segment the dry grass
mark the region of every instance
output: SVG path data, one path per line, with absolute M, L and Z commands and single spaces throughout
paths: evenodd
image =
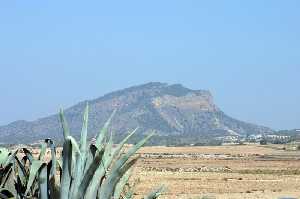
M 300 198 L 300 151 L 286 151 L 282 150 L 283 146 L 277 145 L 272 146 L 246 145 L 238 146 L 191 147 L 144 147 L 137 152 L 142 156 L 136 167 L 132 180 L 139 179 L 140 183 L 137 185 L 135 198 L 139 198 L 150 191 L 154 187 L 164 183 L 167 187 L 167 191 L 160 197 L 163 199 L 184 198 L 199 199 L 205 196 L 209 196 L 206 198 L 235 199 L 247 198 L 250 199 L 272 199 L 287 196 L 296 198 Z
M 271 198 L 277 198 L 285 196 L 300 198 L 300 160 L 298 160 L 300 153 L 293 151 L 287 151 L 279 150 L 283 147 L 262 147 L 258 145 L 248 145 L 244 146 L 228 146 L 206 147 L 144 147 L 139 152 L 143 158 L 139 161 L 134 178 L 139 178 L 141 182 L 137 188 L 137 198 L 149 191 L 150 188 L 159 184 L 167 184 L 168 190 L 161 198 L 200 198 L 204 196 L 213 196 L 216 198 Z

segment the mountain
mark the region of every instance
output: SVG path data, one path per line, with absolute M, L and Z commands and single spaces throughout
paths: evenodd
M 90 107 L 89 122 L 89 134 L 92 136 L 96 134 L 115 108 L 117 111 L 112 123 L 111 129 L 116 135 L 121 135 L 139 126 L 139 135 L 154 129 L 158 135 L 173 137 L 179 136 L 184 137 L 211 137 L 229 135 L 234 135 L 259 134 L 273 131 L 269 128 L 244 122 L 234 119 L 228 116 L 215 105 L 211 93 L 205 90 L 193 90 L 186 88 L 179 84 L 169 85 L 165 83 L 152 82 L 142 85 L 136 86 L 113 92 L 96 99 L 87 101 L 81 102 L 65 110 L 65 114 L 69 124 L 72 134 L 78 136 L 80 133 L 82 121 L 82 114 L 86 104 L 88 102 Z M 62 132 L 58 115 L 52 115 L 31 122 L 25 121 L 17 121 L 0 127 L 1 143 L 26 143 L 50 137 L 56 139 L 62 139 Z

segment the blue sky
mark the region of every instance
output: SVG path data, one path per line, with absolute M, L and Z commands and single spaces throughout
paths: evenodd
M 300 128 L 300 122 L 300 25 L 300 1 L 253 0 L 249 1 L 203 1 L 197 0 L 178 1 L 174 0 L 130 1 L 15 1 L 0 2 L 0 111 L 0 125 L 21 119 L 31 120 L 54 113 L 61 107 L 68 107 L 82 100 L 95 98 L 111 91 L 151 81 L 157 81 L 171 83 L 180 83 L 192 89 L 209 89 L 213 94 L 216 102 L 222 110 L 233 117 L 250 122 L 261 124 L 277 129 Z

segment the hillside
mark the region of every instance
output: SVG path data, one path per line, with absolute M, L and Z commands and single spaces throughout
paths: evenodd
M 115 108 L 117 113 L 113 120 L 111 129 L 117 134 L 123 135 L 128 131 L 133 129 L 139 126 L 139 135 L 154 129 L 160 136 L 185 137 L 210 137 L 237 134 L 243 135 L 248 134 L 258 134 L 271 131 L 271 129 L 264 127 L 244 122 L 231 118 L 221 111 L 215 104 L 212 96 L 210 92 L 205 90 L 192 90 L 184 87 L 178 84 L 170 85 L 163 83 L 150 83 L 132 87 L 126 89 L 110 93 L 99 98 L 92 100 L 81 102 L 65 110 L 65 114 L 68 120 L 73 135 L 79 136 L 82 122 L 82 115 L 86 102 L 90 104 L 89 132 L 92 137 L 97 132 Z M 52 115 L 32 122 L 24 121 L 17 121 L 4 126 L 0 127 L 1 143 L 28 143 L 49 137 L 57 139 L 62 139 L 61 129 L 57 115 Z

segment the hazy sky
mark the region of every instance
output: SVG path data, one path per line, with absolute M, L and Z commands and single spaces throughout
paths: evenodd
M 300 128 L 300 0 L 277 1 L 273 0 L 229 1 L 174 0 L 127 1 L 20 1 L 0 1 L 0 125 L 21 119 L 31 120 L 54 113 L 61 107 L 68 107 L 84 99 L 92 99 L 114 90 L 152 81 L 159 81 L 169 83 L 180 83 L 192 89 L 208 89 L 213 93 L 217 105 L 229 115 L 239 119 L 264 125 L 277 129 Z

